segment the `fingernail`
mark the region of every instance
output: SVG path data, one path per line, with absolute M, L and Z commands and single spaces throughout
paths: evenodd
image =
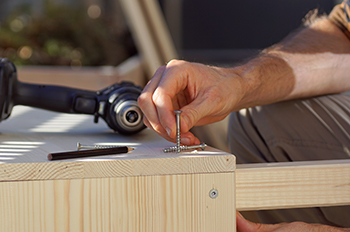
M 181 138 L 181 143 L 186 145 L 190 145 L 191 141 L 189 138 Z
M 171 137 L 171 129 L 167 127 L 166 126 L 166 131 L 169 137 Z

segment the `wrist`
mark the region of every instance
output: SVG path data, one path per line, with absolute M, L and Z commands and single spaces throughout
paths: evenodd
M 223 94 L 220 101 L 226 105 L 223 108 L 223 112 L 229 112 L 237 111 L 245 107 L 243 100 L 244 96 L 247 95 L 248 89 L 250 89 L 248 78 L 243 78 L 242 74 L 242 70 L 238 65 L 237 67 L 231 68 L 212 67 L 223 79 L 224 81 L 217 85 Z
M 236 67 L 236 74 L 240 77 L 242 89 L 242 98 L 237 106 L 237 110 L 244 108 L 247 108 L 259 105 L 263 105 L 287 99 L 294 87 L 294 81 L 292 69 L 285 60 L 280 57 L 278 53 L 269 53 L 267 52 L 262 54 L 243 65 Z

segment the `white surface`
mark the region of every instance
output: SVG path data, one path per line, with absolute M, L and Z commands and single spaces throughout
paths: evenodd
M 103 160 L 120 159 L 159 158 L 176 157 L 189 155 L 194 156 L 222 154 L 226 153 L 209 147 L 204 151 L 199 151 L 195 153 L 185 152 L 180 154 L 168 153 L 163 153 L 161 149 L 174 145 L 159 136 L 148 128 L 135 135 L 127 136 L 116 133 L 107 126 L 102 118 L 97 124 L 93 122 L 93 116 L 89 115 L 67 114 L 53 112 L 24 106 L 15 106 L 10 117 L 0 123 L 0 163 L 19 163 L 42 162 L 48 162 L 47 157 L 49 153 L 72 151 L 76 150 L 77 141 L 83 144 L 120 145 L 132 146 L 136 149 L 128 154 L 124 154 L 78 159 L 81 160 Z

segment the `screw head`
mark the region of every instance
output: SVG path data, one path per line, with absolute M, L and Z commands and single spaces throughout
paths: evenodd
M 218 197 L 218 190 L 214 189 L 211 189 L 209 193 L 210 198 L 214 199 Z

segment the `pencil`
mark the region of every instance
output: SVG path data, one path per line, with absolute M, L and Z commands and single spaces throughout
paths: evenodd
M 77 158 L 89 157 L 98 156 L 109 155 L 127 153 L 135 149 L 125 146 L 120 146 L 122 147 L 117 147 L 102 149 L 82 150 L 76 151 L 53 153 L 48 154 L 47 158 L 51 161 L 52 160 L 70 159 Z

